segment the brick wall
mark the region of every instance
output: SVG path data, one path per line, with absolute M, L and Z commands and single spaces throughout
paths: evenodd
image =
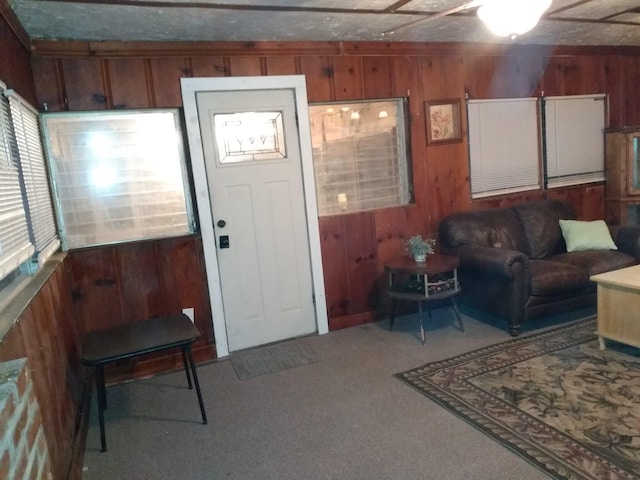
M 52 480 L 50 459 L 43 428 L 40 409 L 35 394 L 26 359 L 23 358 L 0 363 L 0 479 L 15 480 Z

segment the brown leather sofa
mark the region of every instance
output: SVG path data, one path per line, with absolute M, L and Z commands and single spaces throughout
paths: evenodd
M 558 200 L 543 200 L 524 203 L 511 207 L 459 212 L 450 215 L 442 220 L 439 226 L 439 244 L 441 253 L 460 257 L 459 278 L 462 290 L 459 298 L 464 304 L 508 321 L 508 331 L 513 336 L 520 335 L 522 323 L 541 317 L 588 307 L 596 304 L 596 285 L 588 278 L 592 275 L 634 265 L 640 262 L 640 226 L 609 227 L 618 250 L 592 250 L 568 252 L 559 223 L 559 219 L 576 220 L 576 214 L 571 204 Z

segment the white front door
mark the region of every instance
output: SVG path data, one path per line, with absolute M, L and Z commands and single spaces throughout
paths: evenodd
M 254 89 L 240 92 L 205 90 L 194 91 L 208 197 L 209 216 L 204 212 L 205 219 L 213 224 L 212 238 L 208 241 L 203 228 L 203 242 L 205 257 L 215 251 L 224 320 L 224 333 L 231 351 L 324 330 L 324 325 L 317 324 L 317 314 L 314 305 L 314 276 L 312 270 L 312 247 L 307 220 L 301 143 L 296 122 L 296 101 L 294 88 Z M 197 190 L 203 179 L 198 177 L 194 161 L 194 181 Z M 223 354 L 218 343 L 219 329 L 214 328 L 219 357 Z M 202 205 L 198 202 L 201 224 L 203 220 Z

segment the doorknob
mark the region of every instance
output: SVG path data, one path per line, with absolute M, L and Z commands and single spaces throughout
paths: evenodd
M 221 228 L 225 227 L 226 223 L 224 220 L 220 220 L 217 222 L 217 226 Z

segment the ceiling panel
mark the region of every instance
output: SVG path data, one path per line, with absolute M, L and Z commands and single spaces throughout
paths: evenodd
M 492 36 L 476 16 L 474 9 L 443 17 L 437 14 L 465 4 L 459 0 L 412 0 L 408 2 L 385 0 L 120 0 L 112 1 L 0 0 L 8 4 L 31 39 L 108 41 L 362 41 L 463 42 L 478 42 L 553 45 L 567 45 L 640 46 L 640 1 L 622 0 L 554 0 L 550 10 L 532 31 L 513 39 Z M 610 16 L 617 21 L 597 21 Z M 390 11 L 392 5 L 399 10 Z M 621 14 L 630 10 L 638 11 Z

